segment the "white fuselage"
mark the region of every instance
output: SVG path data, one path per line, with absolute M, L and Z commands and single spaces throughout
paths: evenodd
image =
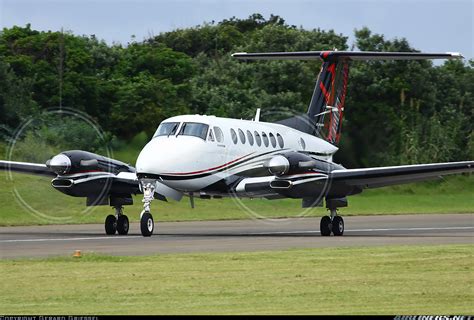
M 195 192 L 223 180 L 229 179 L 234 176 L 242 176 L 253 177 L 252 172 L 263 168 L 263 163 L 279 153 L 292 151 L 308 153 L 312 157 L 332 162 L 332 155 L 339 149 L 331 144 L 319 138 L 279 124 L 199 115 L 183 115 L 170 118 L 162 122 L 163 127 L 159 128 L 154 136 L 141 151 L 137 159 L 136 166 L 137 174 L 148 175 L 158 178 L 161 182 L 169 187 L 185 192 Z M 201 136 L 188 135 L 197 133 Z M 159 131 L 163 135 L 157 135 Z

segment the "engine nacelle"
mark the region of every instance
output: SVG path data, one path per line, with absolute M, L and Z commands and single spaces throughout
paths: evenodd
M 133 203 L 132 195 L 140 192 L 138 184 L 132 184 L 122 181 L 114 179 L 117 174 L 126 172 L 130 173 L 134 173 L 135 169 L 131 166 L 119 161 L 88 152 L 79 150 L 64 151 L 48 160 L 46 164 L 51 170 L 59 175 L 52 180 L 51 184 L 57 190 L 71 196 L 87 198 L 87 206 L 103 205 L 110 204 L 111 206 L 128 205 Z
M 284 154 L 274 156 L 274 157 L 267 161 L 264 165 L 269 171 L 272 174 L 278 176 L 289 175 L 307 172 L 310 170 L 317 169 L 321 171 L 326 172 L 330 171 L 332 164 L 324 161 L 314 159 L 307 155 L 302 153 L 296 152 L 289 152 Z
M 46 162 L 46 165 L 53 171 L 59 175 L 79 173 L 90 171 L 95 171 L 112 172 L 116 174 L 119 172 L 135 172 L 134 168 L 122 162 L 92 153 L 80 150 L 72 150 L 63 152 L 55 156 Z

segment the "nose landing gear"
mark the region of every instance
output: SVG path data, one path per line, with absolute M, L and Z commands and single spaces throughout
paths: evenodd
M 141 213 L 140 224 L 141 232 L 144 237 L 148 237 L 152 235 L 154 230 L 154 221 L 152 216 L 150 212 L 151 201 L 154 199 L 155 183 L 147 181 L 141 181 L 144 196 L 142 201 L 143 203 L 143 210 Z
M 152 216 L 151 213 L 147 212 L 143 212 L 140 221 L 141 232 L 144 237 L 148 237 L 152 235 L 154 230 L 154 221 Z

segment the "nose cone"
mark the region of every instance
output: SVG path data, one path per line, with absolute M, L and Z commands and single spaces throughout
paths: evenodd
M 195 138 L 189 143 L 182 138 L 168 137 L 160 137 L 153 139 L 143 148 L 138 157 L 136 163 L 136 169 L 138 174 L 158 174 L 174 172 L 185 170 L 192 163 L 196 149 L 199 145 L 199 141 Z
M 154 167 L 157 161 L 157 157 L 158 157 L 156 150 L 154 150 L 153 145 L 157 146 L 156 145 L 153 141 L 148 142 L 145 146 L 140 152 L 136 162 L 136 169 L 137 173 L 157 173 L 155 172 L 151 172 L 150 169 Z
M 71 161 L 69 157 L 63 154 L 59 154 L 50 159 L 46 164 L 51 170 L 58 174 L 63 174 L 68 173 L 71 167 Z

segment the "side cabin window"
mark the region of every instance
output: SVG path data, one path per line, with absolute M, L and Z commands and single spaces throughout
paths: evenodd
M 231 135 L 232 140 L 234 144 L 237 144 L 237 135 L 234 129 L 230 129 Z
M 178 122 L 162 122 L 159 126 L 154 135 L 153 138 L 160 136 L 167 136 L 174 135 L 176 132 L 178 128 L 180 123 Z
M 224 138 L 222 130 L 219 127 L 215 126 L 214 127 L 214 131 L 217 142 L 219 143 L 223 142 Z
M 261 138 L 258 132 L 256 131 L 254 132 L 255 136 L 255 140 L 258 147 L 259 146 L 260 148 L 261 144 Z
M 268 148 L 269 142 L 269 141 L 268 137 L 265 132 L 262 132 L 262 136 L 263 142 L 266 148 L 267 146 Z
M 277 140 L 280 148 L 283 148 L 284 146 L 284 141 L 282 136 L 278 133 L 277 134 Z
M 276 141 L 275 136 L 271 133 L 269 133 L 269 135 L 272 147 L 275 148 L 276 146 Z
M 307 149 L 306 148 L 306 144 L 304 140 L 302 139 L 304 138 L 300 138 L 299 142 L 300 146 L 302 149 L 303 150 Z
M 254 140 L 252 134 L 249 130 L 246 131 L 247 135 L 247 138 L 249 142 L 249 143 L 252 147 L 254 143 Z
M 205 124 L 199 123 L 189 122 L 187 122 L 183 124 L 179 133 L 179 135 L 193 136 L 198 137 L 204 140 L 206 139 L 206 137 L 208 130 L 209 126 Z
M 246 140 L 244 132 L 240 129 L 238 129 L 240 140 L 242 144 L 245 144 Z

